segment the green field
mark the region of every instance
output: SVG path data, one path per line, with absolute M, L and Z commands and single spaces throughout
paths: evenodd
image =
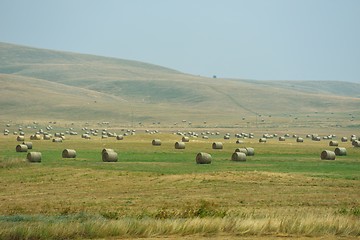
M 42 163 L 29 163 L 26 159 L 26 153 L 18 153 L 14 150 L 17 144 L 16 135 L 0 136 L 0 239 L 99 239 L 138 238 L 194 238 L 235 239 L 241 237 L 252 239 L 284 237 L 297 239 L 302 238 L 360 238 L 360 148 L 353 148 L 350 142 L 342 143 L 338 132 L 339 146 L 346 147 L 348 156 L 337 156 L 335 161 L 320 160 L 320 152 L 326 149 L 334 150 L 326 139 L 316 142 L 304 137 L 304 143 L 297 143 L 295 138 L 290 137 L 280 143 L 277 138 L 268 139 L 267 143 L 259 143 L 260 132 L 252 139 L 243 139 L 244 144 L 237 144 L 232 131 L 230 140 L 222 139 L 225 132 L 221 129 L 219 135 L 209 135 L 209 139 L 191 137 L 184 150 L 174 149 L 175 142 L 181 140 L 181 136 L 167 130 L 154 134 L 147 134 L 142 129 L 120 141 L 112 137 L 105 139 L 95 136 L 88 140 L 81 139 L 81 129 L 76 136 L 65 135 L 66 139 L 61 144 L 47 140 L 32 140 L 34 150 L 42 153 Z M 247 156 L 246 162 L 231 162 L 231 156 L 235 149 L 243 146 L 255 148 L 255 156 Z M 102 162 L 101 154 L 102 148 L 112 148 L 118 153 L 119 161 L 114 163 Z M 212 155 L 212 164 L 196 164 L 195 157 L 198 152 L 206 152 Z M 75 149 L 78 155 L 73 159 L 62 158 L 61 154 L 64 149 Z M 223 142 L 223 150 L 211 149 L 214 141 Z M 151 146 L 152 139 L 161 139 L 162 146 Z M 32 130 L 25 134 L 27 142 Z M 204 129 L 196 129 L 200 134 Z

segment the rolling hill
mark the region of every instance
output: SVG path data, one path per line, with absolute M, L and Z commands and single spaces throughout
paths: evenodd
M 260 81 L 252 80 L 208 78 L 186 74 L 172 69 L 140 62 L 82 54 L 33 48 L 4 43 L 0 43 L 0 99 L 2 120 L 43 120 L 86 121 L 110 121 L 122 124 L 131 124 L 139 122 L 146 124 L 161 122 L 170 125 L 181 122 L 184 118 L 199 126 L 205 121 L 216 126 L 227 126 L 238 125 L 271 127 L 296 125 L 301 126 L 324 123 L 330 126 L 342 125 L 355 127 L 358 122 L 354 116 L 360 116 L 360 84 L 344 82 L 324 81 Z

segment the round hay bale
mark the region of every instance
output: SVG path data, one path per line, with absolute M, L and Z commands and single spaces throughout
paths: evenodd
M 190 141 L 189 137 L 183 136 L 182 138 L 182 142 L 189 142 Z
M 101 153 L 102 154 L 104 154 L 106 152 L 114 152 L 114 150 L 109 148 L 104 148 Z
M 155 146 L 160 146 L 161 144 L 161 140 L 159 139 L 153 139 L 152 141 L 152 145 Z
M 62 142 L 62 138 L 53 138 L 53 142 Z
M 28 149 L 32 149 L 33 147 L 33 146 L 32 142 L 23 142 L 24 145 L 27 145 Z
M 118 140 L 123 140 L 124 138 L 124 136 L 122 135 L 117 135 L 116 138 Z
M 346 148 L 342 147 L 337 147 L 335 150 L 335 155 L 338 156 L 345 156 L 347 155 L 347 151 Z
M 67 138 L 64 136 L 59 137 L 63 140 L 65 140 Z
M 76 151 L 73 149 L 64 149 L 62 152 L 62 157 L 65 158 L 76 158 Z
M 27 155 L 27 160 L 30 162 L 41 162 L 41 158 L 42 158 L 41 152 L 29 152 Z
M 30 140 L 41 140 L 41 135 L 39 134 L 35 134 L 30 136 Z
M 254 156 L 255 155 L 255 151 L 254 148 L 248 147 L 246 147 L 247 153 L 246 155 L 249 156 Z
M 28 146 L 24 144 L 20 144 L 16 146 L 16 152 L 27 152 L 28 148 Z
M 246 161 L 246 154 L 242 152 L 234 152 L 232 155 L 232 156 L 231 160 L 234 161 Z
M 212 160 L 212 156 L 210 154 L 203 152 L 199 152 L 196 156 L 196 163 L 199 164 L 210 164 Z
M 17 136 L 17 141 L 22 141 L 22 143 L 25 139 L 25 137 L 20 135 L 21 136 Z
M 244 141 L 237 139 L 236 142 L 236 144 L 243 144 L 244 142 Z
M 107 151 L 103 153 L 102 156 L 102 161 L 105 162 L 117 162 L 118 160 L 118 154 L 116 152 L 112 151 Z
M 223 149 L 223 146 L 222 142 L 213 142 L 212 147 L 212 149 Z
M 247 155 L 248 153 L 247 149 L 245 148 L 237 148 L 236 147 L 235 152 L 241 152 Z
M 267 141 L 267 139 L 265 138 L 260 138 L 259 141 L 259 143 L 266 143 Z
M 230 139 L 230 136 L 228 135 L 224 135 L 223 139 L 224 137 L 224 140 L 226 140 Z
M 279 137 L 279 141 L 285 141 L 287 139 L 285 137 L 281 136 Z
M 296 142 L 304 142 L 304 139 L 300 137 L 297 137 Z
M 335 152 L 329 151 L 330 150 L 325 150 L 321 152 L 321 159 L 324 160 L 335 160 Z
M 43 136 L 44 141 L 45 140 L 50 140 L 51 139 L 51 135 L 47 135 L 49 134 Z
M 342 137 L 341 140 L 343 142 L 347 142 L 348 140 L 348 138 L 346 137 Z
M 329 146 L 338 146 L 338 142 L 336 141 L 330 141 L 329 144 Z
M 175 149 L 185 149 L 185 142 L 176 142 L 175 145 Z
M 352 140 L 352 145 L 355 147 L 360 147 L 360 141 L 358 140 L 354 140 L 353 142 Z

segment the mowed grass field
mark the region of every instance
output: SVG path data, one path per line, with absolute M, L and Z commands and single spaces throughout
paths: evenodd
M 287 138 L 285 142 L 279 142 L 277 138 L 269 139 L 266 144 L 257 142 L 261 135 L 256 134 L 254 139 L 244 139 L 244 144 L 237 144 L 234 135 L 228 141 L 222 138 L 224 133 L 204 139 L 191 137 L 184 150 L 174 149 L 175 141 L 181 141 L 181 136 L 170 133 L 147 134 L 141 130 L 123 139 L 93 137 L 88 141 L 79 136 L 69 136 L 61 143 L 44 140 L 32 140 L 33 151 L 42 153 L 42 163 L 30 163 L 26 161 L 26 153 L 16 153 L 15 148 L 18 143 L 14 135 L 0 136 L 0 239 L 106 239 L 143 238 L 192 239 L 196 238 L 235 239 L 240 237 L 264 239 L 280 237 L 294 238 L 355 239 L 360 238 L 360 148 L 353 148 L 350 142 L 342 143 L 338 136 L 339 146 L 347 148 L 347 156 L 337 156 L 335 161 L 320 160 L 320 153 L 324 150 L 335 150 L 329 146 L 329 140 L 313 141 L 304 137 L 304 143 L 297 143 L 295 138 Z M 247 156 L 246 162 L 231 162 L 231 155 L 237 147 L 254 147 L 255 156 Z M 113 148 L 118 154 L 118 163 L 102 162 L 101 154 L 102 148 Z M 195 158 L 198 151 L 212 154 L 212 164 L 196 164 Z M 63 159 L 61 154 L 64 149 L 75 149 L 78 155 L 73 159 Z M 214 141 L 223 142 L 223 150 L 211 149 Z M 151 146 L 152 139 L 161 139 L 162 146 Z M 27 142 L 30 135 L 26 134 Z

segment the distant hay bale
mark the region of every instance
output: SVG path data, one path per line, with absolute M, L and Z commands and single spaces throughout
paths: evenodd
M 335 152 L 329 151 L 330 150 L 325 150 L 321 152 L 321 159 L 324 160 L 335 160 Z
M 212 149 L 223 149 L 223 146 L 222 142 L 213 142 L 212 147 Z
M 304 139 L 300 137 L 297 137 L 296 142 L 300 142 L 298 143 L 303 142 L 304 142 Z
M 244 142 L 244 141 L 237 139 L 236 142 L 236 144 L 243 144 Z
M 232 155 L 231 160 L 234 161 L 246 161 L 246 154 L 242 152 L 234 152 Z
M 335 150 L 335 155 L 338 156 L 345 156 L 347 155 L 347 151 L 346 148 L 342 147 L 337 147 Z
M 236 147 L 235 152 L 241 152 L 247 155 L 248 153 L 247 149 L 245 148 L 237 148 Z
M 105 162 L 117 162 L 118 160 L 118 154 L 114 151 L 105 151 L 102 155 L 102 161 Z
M 41 140 L 41 135 L 39 134 L 34 134 L 30 136 L 30 140 Z
M 63 139 L 61 138 L 55 138 L 51 141 L 54 142 L 59 143 L 63 141 Z
M 123 140 L 124 138 L 124 136 L 122 135 L 117 135 L 116 138 L 118 140 Z
M 51 136 L 49 135 L 44 135 L 43 138 L 45 140 L 50 140 L 51 138 Z
M 329 144 L 329 146 L 338 146 L 338 142 L 336 141 L 330 141 Z
M 64 149 L 62 152 L 62 158 L 76 158 L 76 151 L 73 149 Z
M 175 145 L 175 149 L 185 149 L 185 142 L 176 142 Z
M 360 141 L 358 140 L 354 140 L 353 142 L 352 140 L 352 145 L 355 147 L 360 147 Z
M 249 156 L 254 156 L 255 155 L 255 151 L 254 148 L 248 147 L 246 147 L 247 153 L 246 155 Z
M 206 139 L 210 138 L 206 135 L 205 135 L 201 138 Z
M 20 144 L 16 146 L 16 152 L 27 152 L 28 148 L 27 145 L 23 144 Z
M 259 141 L 259 143 L 266 143 L 267 141 L 267 139 L 265 138 L 260 138 Z
M 59 137 L 63 140 L 65 140 L 67 138 L 64 136 Z
M 33 147 L 33 146 L 32 142 L 23 142 L 24 145 L 27 145 L 28 149 L 32 149 Z
M 228 135 L 224 135 L 224 140 L 226 140 L 230 139 L 230 136 Z
M 160 146 L 161 144 L 161 140 L 159 139 L 153 139 L 152 141 L 152 145 L 155 146 Z
M 20 141 L 18 142 L 22 141 L 22 143 L 25 139 L 25 137 L 20 135 L 21 136 L 17 136 L 17 141 Z
M 189 137 L 183 136 L 182 138 L 182 142 L 189 142 L 190 141 Z
M 347 142 L 348 140 L 348 138 L 346 137 L 342 137 L 341 140 L 343 142 Z
M 41 162 L 42 155 L 41 152 L 29 152 L 27 155 L 27 160 L 30 162 Z
M 212 156 L 210 154 L 203 152 L 199 152 L 196 156 L 196 163 L 199 164 L 210 164 L 212 160 Z
M 285 137 L 281 136 L 279 137 L 279 141 L 285 141 L 287 139 Z

